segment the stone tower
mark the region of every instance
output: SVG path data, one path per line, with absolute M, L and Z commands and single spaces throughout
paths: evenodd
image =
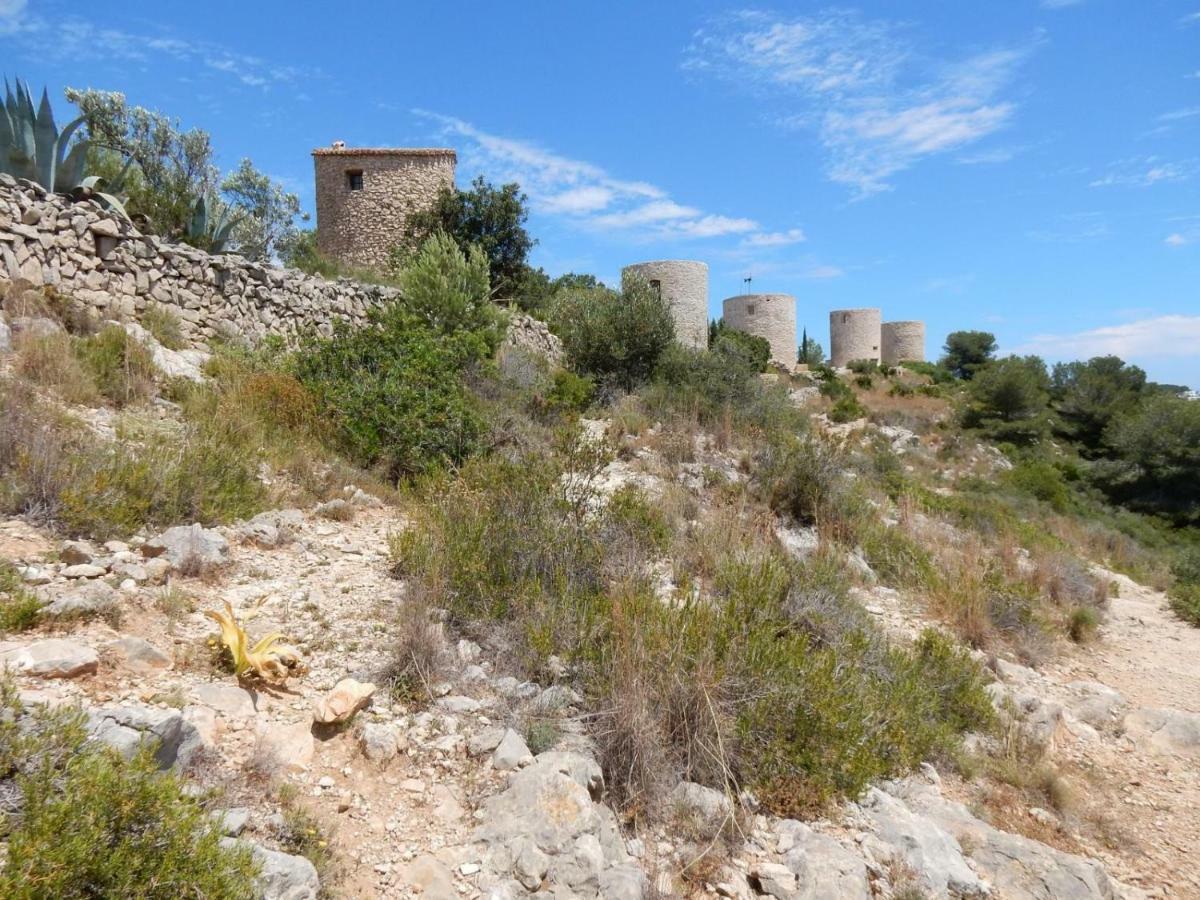
M 832 366 L 840 368 L 855 360 L 872 360 L 879 362 L 881 358 L 881 310 L 876 308 L 834 310 L 830 314 L 830 356 Z
M 622 277 L 632 274 L 640 275 L 651 283 L 670 304 L 675 322 L 677 340 L 685 346 L 702 350 L 707 346 L 708 334 L 708 267 L 704 262 L 685 260 L 658 260 L 629 265 L 622 270 Z
M 453 187 L 457 154 L 451 148 L 348 148 L 338 141 L 331 147 L 314 149 L 318 247 L 322 254 L 342 264 L 378 269 L 385 265 L 392 247 L 403 242 L 406 222 L 411 212 L 430 208 L 443 187 Z
M 798 350 L 795 297 L 787 294 L 748 294 L 729 297 L 723 301 L 723 315 L 725 323 L 730 327 L 767 340 L 771 348 L 771 360 L 791 370 L 797 363 Z
M 881 350 L 882 362 L 889 365 L 895 365 L 904 361 L 912 361 L 921 362 L 925 361 L 925 324 L 920 321 L 896 321 L 881 324 Z

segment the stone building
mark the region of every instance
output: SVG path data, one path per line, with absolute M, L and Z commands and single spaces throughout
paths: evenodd
M 796 311 L 795 297 L 787 294 L 749 294 L 730 297 L 723 301 L 723 315 L 725 323 L 730 327 L 767 340 L 771 348 L 771 360 L 791 370 L 796 364 L 798 352 Z
M 331 147 L 314 150 L 318 247 L 322 254 L 345 265 L 379 269 L 384 266 L 393 247 L 403 241 L 406 222 L 411 212 L 430 208 L 442 187 L 453 187 L 457 154 L 451 148 L 348 148 L 338 142 Z
M 844 367 L 852 361 L 861 360 L 881 361 L 881 310 L 877 308 L 831 310 L 830 317 L 830 350 L 831 364 L 835 367 Z
M 922 321 L 909 321 L 884 322 L 881 327 L 881 352 L 882 362 L 889 365 L 895 365 L 904 361 L 912 361 L 921 362 L 925 361 L 925 326 Z
M 625 266 L 622 271 L 623 278 L 631 274 L 639 275 L 650 282 L 670 304 L 675 322 L 677 340 L 685 346 L 703 350 L 707 345 L 708 333 L 708 267 L 704 262 L 685 260 L 657 260 Z

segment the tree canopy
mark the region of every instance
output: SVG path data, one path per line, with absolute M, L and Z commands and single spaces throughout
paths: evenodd
M 944 349 L 945 355 L 940 363 L 959 379 L 971 379 L 979 369 L 986 365 L 994 358 L 997 347 L 995 336 L 991 333 L 980 331 L 956 331 L 948 334 Z

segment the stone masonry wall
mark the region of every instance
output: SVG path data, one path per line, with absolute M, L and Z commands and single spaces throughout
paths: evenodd
M 727 326 L 767 340 L 771 348 L 771 361 L 783 366 L 790 371 L 797 363 L 798 347 L 795 297 L 787 294 L 753 294 L 733 296 L 723 301 L 723 316 Z
M 833 310 L 830 314 L 830 353 L 832 365 L 840 368 L 855 360 L 873 360 L 877 362 L 881 360 L 881 311 L 877 308 Z
M 675 323 L 677 340 L 685 346 L 697 349 L 707 347 L 708 327 L 708 266 L 704 262 L 685 260 L 659 260 L 639 263 L 623 267 L 622 278 L 629 274 L 640 275 L 657 287 L 670 306 Z
M 313 151 L 315 173 L 318 247 L 323 254 L 346 265 L 377 269 L 384 266 L 393 247 L 403 242 L 406 223 L 412 212 L 429 208 L 443 187 L 454 186 L 456 155 L 452 149 L 398 149 L 324 148 Z M 349 176 L 350 172 L 361 173 L 361 189 L 351 190 Z
M 217 333 L 236 335 L 254 342 L 271 333 L 287 335 L 312 327 L 327 334 L 337 318 L 362 323 L 369 309 L 399 297 L 396 289 L 340 279 L 335 281 L 249 262 L 237 255 L 215 255 L 139 233 L 130 224 L 90 202 L 72 203 L 31 183 L 0 174 L 0 276 L 54 286 L 104 318 L 133 319 L 157 303 L 178 315 L 184 336 L 192 348 L 200 348 Z
M 895 365 L 904 361 L 925 362 L 925 326 L 922 321 L 904 321 L 884 322 L 881 327 L 881 350 L 882 362 L 889 365 Z

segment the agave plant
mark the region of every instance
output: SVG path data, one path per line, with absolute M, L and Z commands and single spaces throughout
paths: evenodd
M 87 139 L 70 140 L 85 119 L 82 115 L 59 130 L 55 122 L 48 94 L 45 88 L 36 112 L 28 85 L 17 78 L 15 93 L 5 78 L 5 102 L 0 111 L 0 172 L 39 183 L 48 190 L 69 195 L 75 200 L 94 199 L 128 219 L 123 203 L 114 192 L 119 190 L 119 184 L 104 192 L 103 180 L 97 176 L 84 177 L 88 145 Z M 123 181 L 131 161 L 122 172 L 119 181 Z
M 275 631 L 266 635 L 251 647 L 247 634 L 237 619 L 230 604 L 226 600 L 224 613 L 216 611 L 205 611 L 205 615 L 218 623 L 221 631 L 221 641 L 228 650 L 233 661 L 235 674 L 239 679 L 250 673 L 269 683 L 282 684 L 291 674 L 304 671 L 304 667 L 299 652 L 292 646 L 282 643 L 283 635 Z
M 215 195 L 198 197 L 188 226 L 187 237 L 194 243 L 202 243 L 212 253 L 222 253 L 232 234 L 233 230 L 245 214 L 238 211 L 230 204 L 224 202 Z
M 36 182 L 51 191 L 66 193 L 82 182 L 87 150 L 87 140 L 78 140 L 71 145 L 71 137 L 84 121 L 82 116 L 71 121 L 60 132 L 55 123 L 48 95 L 45 89 L 36 112 L 29 86 L 17 78 L 15 93 L 5 78 L 5 101 L 0 121 L 0 171 Z

